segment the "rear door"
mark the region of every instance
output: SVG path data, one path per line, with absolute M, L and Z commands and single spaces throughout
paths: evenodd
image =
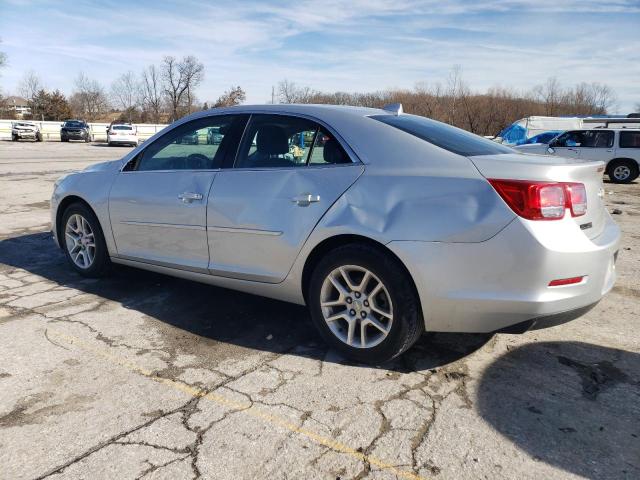
M 584 132 L 583 141 L 580 150 L 580 158 L 589 161 L 604 161 L 605 163 L 612 159 L 614 154 L 614 132 L 611 130 L 592 130 Z
M 620 130 L 618 134 L 619 134 L 618 148 L 615 149 L 615 158 L 629 158 L 634 160 L 640 164 L 640 130 L 628 131 Z
M 234 165 L 220 171 L 214 182 L 208 205 L 207 220 L 211 261 L 209 266 L 211 274 L 243 279 L 274 283 L 284 280 L 307 237 L 327 210 L 358 177 L 363 171 L 363 166 L 350 157 L 334 135 L 326 128 L 308 119 L 281 115 L 252 115 L 239 149 Z
M 209 253 L 206 224 L 207 197 L 214 179 L 226 155 L 234 155 L 246 118 L 241 116 L 214 116 L 192 121 L 172 130 L 152 143 L 126 165 L 118 175 L 111 189 L 109 203 L 109 209 L 112 228 L 119 257 L 176 268 L 207 272 L 209 260 Z M 206 136 L 207 128 L 217 126 L 227 133 L 219 145 L 185 143 L 180 142 L 185 135 L 192 137 Z

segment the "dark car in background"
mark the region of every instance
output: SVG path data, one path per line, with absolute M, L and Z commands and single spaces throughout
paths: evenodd
M 87 143 L 91 141 L 90 127 L 87 123 L 81 120 L 66 120 L 61 128 L 60 135 L 62 142 L 67 142 L 71 140 L 81 140 L 87 142 Z

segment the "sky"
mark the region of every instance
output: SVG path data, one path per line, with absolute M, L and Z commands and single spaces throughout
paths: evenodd
M 602 82 L 612 87 L 618 97 L 612 113 L 629 113 L 640 100 L 640 0 L 476 0 L 425 0 L 225 1 L 94 1 L 0 0 L 0 50 L 8 54 L 8 65 L 0 73 L 0 88 L 4 95 L 17 93 L 19 83 L 29 69 L 35 71 L 49 89 L 57 88 L 69 94 L 80 71 L 108 87 L 115 78 L 130 70 L 137 73 L 150 64 L 159 64 L 165 55 L 195 55 L 205 66 L 205 79 L 197 91 L 199 100 L 212 102 L 229 86 L 240 85 L 247 93 L 247 103 L 270 102 L 272 86 L 284 79 L 322 91 L 362 92 L 444 82 L 453 65 L 461 66 L 463 79 L 476 92 L 498 85 L 525 91 L 555 76 L 566 87 L 582 82 Z

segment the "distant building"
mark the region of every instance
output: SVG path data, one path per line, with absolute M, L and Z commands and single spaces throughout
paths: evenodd
M 5 99 L 5 102 L 8 110 L 14 110 L 16 118 L 24 118 L 25 115 L 31 115 L 31 109 L 28 105 L 28 101 L 22 97 L 14 96 L 10 96 Z

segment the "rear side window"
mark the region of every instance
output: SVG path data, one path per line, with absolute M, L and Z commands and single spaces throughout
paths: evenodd
M 620 137 L 619 144 L 620 148 L 640 148 L 640 131 L 626 131 L 628 132 L 620 131 Z
M 465 156 L 490 155 L 514 153 L 512 149 L 461 129 L 423 117 L 403 114 L 404 115 L 378 115 L 369 117 L 396 128 L 453 153 Z

